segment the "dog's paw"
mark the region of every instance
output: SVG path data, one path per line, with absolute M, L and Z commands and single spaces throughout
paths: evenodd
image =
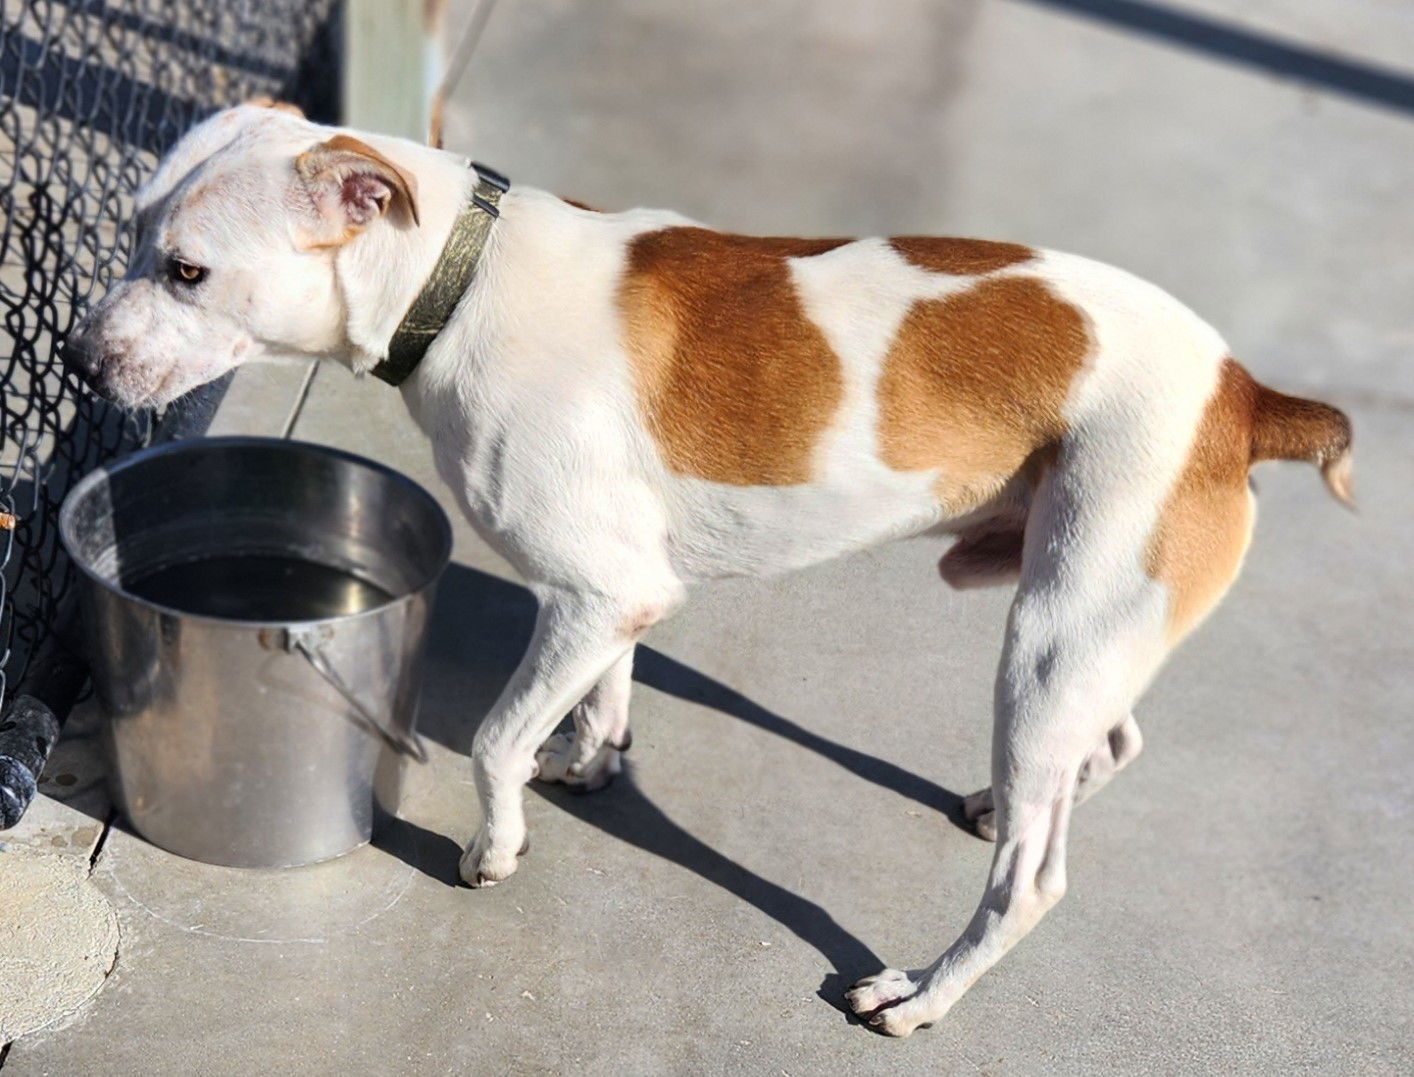
M 540 781 L 562 783 L 579 792 L 591 792 L 607 786 L 622 770 L 621 751 L 606 744 L 601 746 L 585 760 L 574 736 L 565 734 L 555 734 L 546 741 L 536 754 L 536 776 Z
M 459 863 L 459 874 L 464 884 L 473 889 L 490 887 L 514 874 L 518 864 L 518 858 L 529 850 L 529 836 L 523 839 L 517 851 L 509 851 L 512 847 L 498 849 L 492 845 L 483 828 L 463 854 Z
M 985 840 L 995 842 L 997 838 L 997 822 L 993 795 L 990 787 L 964 797 L 962 806 L 965 818 L 972 823 L 978 836 Z
M 918 991 L 918 983 L 906 972 L 895 969 L 887 969 L 877 974 L 861 979 L 846 994 L 846 1000 L 852 1011 L 876 1030 L 891 1036 L 906 1036 L 923 1023 L 912 1012 L 914 1007 L 907 1005 Z

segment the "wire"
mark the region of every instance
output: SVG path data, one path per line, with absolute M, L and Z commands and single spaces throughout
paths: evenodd
M 458 83 L 483 35 L 498 0 L 480 0 L 459 40 L 449 57 L 445 74 L 432 95 L 429 112 L 430 116 L 429 144 L 441 149 L 443 142 L 443 121 L 446 101 Z

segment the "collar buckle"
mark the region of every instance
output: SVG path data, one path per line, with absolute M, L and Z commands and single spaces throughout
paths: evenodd
M 500 191 L 505 194 L 509 190 L 510 182 L 503 174 L 481 163 L 473 161 L 470 166 L 476 172 L 479 179 Z

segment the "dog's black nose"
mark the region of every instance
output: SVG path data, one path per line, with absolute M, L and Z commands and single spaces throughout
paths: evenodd
M 77 336 L 70 335 L 59 348 L 59 356 L 64 367 L 86 384 L 91 385 L 97 370 L 97 364 L 92 353 Z

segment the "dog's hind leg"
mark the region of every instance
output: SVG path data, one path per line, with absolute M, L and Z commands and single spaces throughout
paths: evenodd
M 585 793 L 603 788 L 621 772 L 621 752 L 630 747 L 629 698 L 631 693 L 633 654 L 631 650 L 613 664 L 572 712 L 573 734 L 553 734 L 536 753 L 536 777 L 541 781 L 562 783 Z
M 1066 891 L 1066 838 L 1081 768 L 1106 727 L 1118 723 L 1132 701 L 1133 684 L 1124 671 L 1151 664 L 1160 611 L 1141 602 L 1104 610 L 1086 609 L 1025 585 L 1012 610 L 1006 650 L 998 680 L 993 757 L 993 786 L 996 808 L 997 846 L 984 897 L 965 931 L 930 968 L 909 975 L 892 970 L 860 982 L 847 996 L 852 1009 L 886 1034 L 901 1036 L 942 1017 L 964 992 L 1037 924 Z
M 1185 598 L 1154 573 L 1152 536 L 1171 506 L 1161 504 L 1171 488 L 1116 461 L 1111 443 L 1095 437 L 1072 446 L 1040 484 L 1026 529 L 1021 584 L 1012 606 L 996 688 L 992 771 L 997 844 L 984 897 L 964 933 L 927 969 L 910 973 L 892 969 L 860 982 L 847 996 L 851 1008 L 884 1033 L 900 1036 L 942 1017 L 973 983 L 1038 923 L 1066 891 L 1066 837 L 1084 765 L 1112 730 L 1124 730 L 1133 705 L 1174 642 L 1172 614 Z M 1222 564 L 1206 566 L 1201 602 L 1210 605 L 1235 575 L 1242 549 L 1223 547 Z M 1194 535 L 1164 540 L 1183 543 L 1221 526 L 1225 532 L 1243 523 L 1193 518 Z M 1222 587 L 1209 586 L 1220 575 Z
M 939 561 L 939 570 L 943 580 L 957 591 L 1016 583 L 1019 577 L 1022 563 L 1023 525 L 1019 522 L 1010 528 L 997 526 L 962 534 Z
M 1082 766 L 1078 779 L 1075 800 L 1076 804 L 1082 803 L 1101 789 L 1121 770 L 1136 758 L 1142 750 L 1143 740 L 1142 734 L 1132 714 L 1109 732 L 1101 745 L 1093 751 Z
M 1102 442 L 1093 451 L 1079 450 L 1043 481 L 1026 533 L 1021 585 L 1012 607 L 996 693 L 992 770 L 997 845 L 985 894 L 967 929 L 931 967 L 911 974 L 892 969 L 860 982 L 847 996 L 852 1009 L 886 1034 L 902 1035 L 942 1017 L 976 979 L 1031 930 L 1066 891 L 1066 835 L 1077 796 L 1083 767 L 1113 730 L 1121 733 L 1111 759 L 1131 759 L 1141 744 L 1129 711 L 1171 648 L 1215 605 L 1237 574 L 1251 531 L 1253 502 L 1246 484 L 1247 449 L 1238 441 L 1229 459 L 1195 482 L 1191 465 L 1177 484 L 1163 491 L 1137 484 L 1129 471 L 1105 466 Z M 1115 766 L 1091 777 L 1101 784 L 1119 768 Z M 1162 502 L 1143 506 L 1138 490 Z
M 1082 764 L 1077 780 L 1075 804 L 1082 803 L 1101 789 L 1120 771 L 1140 754 L 1143 744 L 1142 734 L 1133 716 L 1129 715 L 1108 733 Z M 995 804 L 992 789 L 988 787 L 964 798 L 963 811 L 966 818 L 974 824 L 978 836 L 988 841 L 995 841 L 997 837 Z

